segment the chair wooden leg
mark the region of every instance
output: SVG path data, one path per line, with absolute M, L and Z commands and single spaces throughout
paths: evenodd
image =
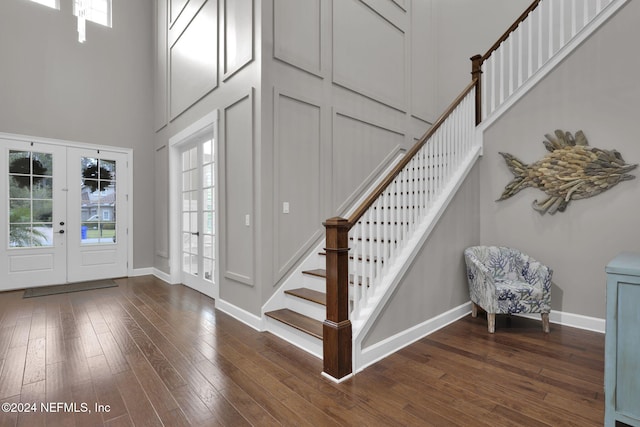
M 544 333 L 548 333 L 550 332 L 549 317 L 549 313 L 543 313 L 541 314 L 542 320 L 542 325 L 543 331 Z
M 473 318 L 476 318 L 478 314 L 478 307 L 476 303 L 472 302 L 472 309 L 471 314 Z
M 488 332 L 490 333 L 494 333 L 495 331 L 495 313 L 487 313 L 488 327 Z

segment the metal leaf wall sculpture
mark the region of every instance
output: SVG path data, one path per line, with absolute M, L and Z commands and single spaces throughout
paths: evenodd
M 628 172 L 636 168 L 637 164 L 627 165 L 617 150 L 605 150 L 590 146 L 583 132 L 578 130 L 574 136 L 569 132 L 556 130 L 554 135 L 547 134 L 543 143 L 550 153 L 538 161 L 530 165 L 525 164 L 512 155 L 500 152 L 509 168 L 515 177 L 506 187 L 498 201 L 505 200 L 525 188 L 534 187 L 544 191 L 549 197 L 542 201 L 534 200 L 531 206 L 542 214 L 547 213 L 553 214 L 557 211 L 563 212 L 571 201 L 595 196 L 607 190 L 622 181 L 634 179 Z

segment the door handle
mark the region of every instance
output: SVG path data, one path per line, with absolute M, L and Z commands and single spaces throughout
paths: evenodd
M 199 236 L 199 232 L 192 232 L 189 234 Z
M 66 232 L 63 230 L 59 230 L 59 234 L 63 234 Z

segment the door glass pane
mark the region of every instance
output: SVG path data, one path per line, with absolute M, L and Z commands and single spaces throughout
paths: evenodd
M 195 275 L 206 281 L 213 282 L 215 263 L 214 249 L 215 241 L 215 194 L 214 187 L 215 181 L 214 140 L 207 140 L 182 152 L 182 168 L 181 172 L 182 182 L 182 224 L 183 238 L 182 249 L 183 271 L 188 274 Z
M 116 196 L 116 161 L 107 159 L 88 157 L 81 157 L 81 164 L 82 183 L 81 190 L 81 244 L 85 245 L 106 244 L 114 244 L 116 240 L 117 221 Z
M 52 175 L 53 171 L 53 159 L 52 154 L 29 151 L 18 151 L 10 150 L 8 159 L 9 205 L 9 237 L 8 246 L 15 248 L 46 246 L 52 246 L 53 242 L 52 224 L 53 214 L 53 197 L 52 193 L 53 183 Z

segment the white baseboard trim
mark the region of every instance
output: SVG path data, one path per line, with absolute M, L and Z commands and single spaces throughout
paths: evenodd
M 262 323 L 262 319 L 258 316 L 251 313 L 219 298 L 215 300 L 215 308 L 233 317 L 243 323 L 258 331 L 263 331 Z
M 137 277 L 147 275 L 151 275 L 155 274 L 153 272 L 154 268 L 150 267 L 146 268 L 135 268 L 130 271 L 130 277 Z
M 471 301 L 463 304 L 411 328 L 401 332 L 369 347 L 362 349 L 359 362 L 355 372 L 358 372 L 409 345 L 442 328 L 469 314 L 471 310 Z
M 153 270 L 152 274 L 157 278 L 167 283 L 168 284 L 174 284 L 171 282 L 171 278 L 169 274 L 162 271 L 157 268 L 153 268 Z
M 337 379 L 330 375 L 324 372 L 321 372 L 321 376 L 333 382 L 338 384 L 343 382 L 353 377 L 355 375 L 352 373 L 343 377 L 339 379 Z
M 562 325 L 601 333 L 605 333 L 605 319 L 586 316 L 578 314 L 555 311 L 551 310 L 549 317 L 550 322 Z M 521 314 L 518 316 L 541 321 L 540 314 Z
M 471 302 L 467 302 L 435 317 L 362 350 L 359 363 L 355 372 L 359 372 L 371 365 L 381 360 L 403 348 L 448 325 L 469 314 L 471 310 Z M 549 318 L 550 322 L 580 329 L 601 333 L 605 333 L 605 319 L 586 316 L 578 314 L 555 311 L 551 311 Z M 519 316 L 541 321 L 540 314 L 522 314 Z

